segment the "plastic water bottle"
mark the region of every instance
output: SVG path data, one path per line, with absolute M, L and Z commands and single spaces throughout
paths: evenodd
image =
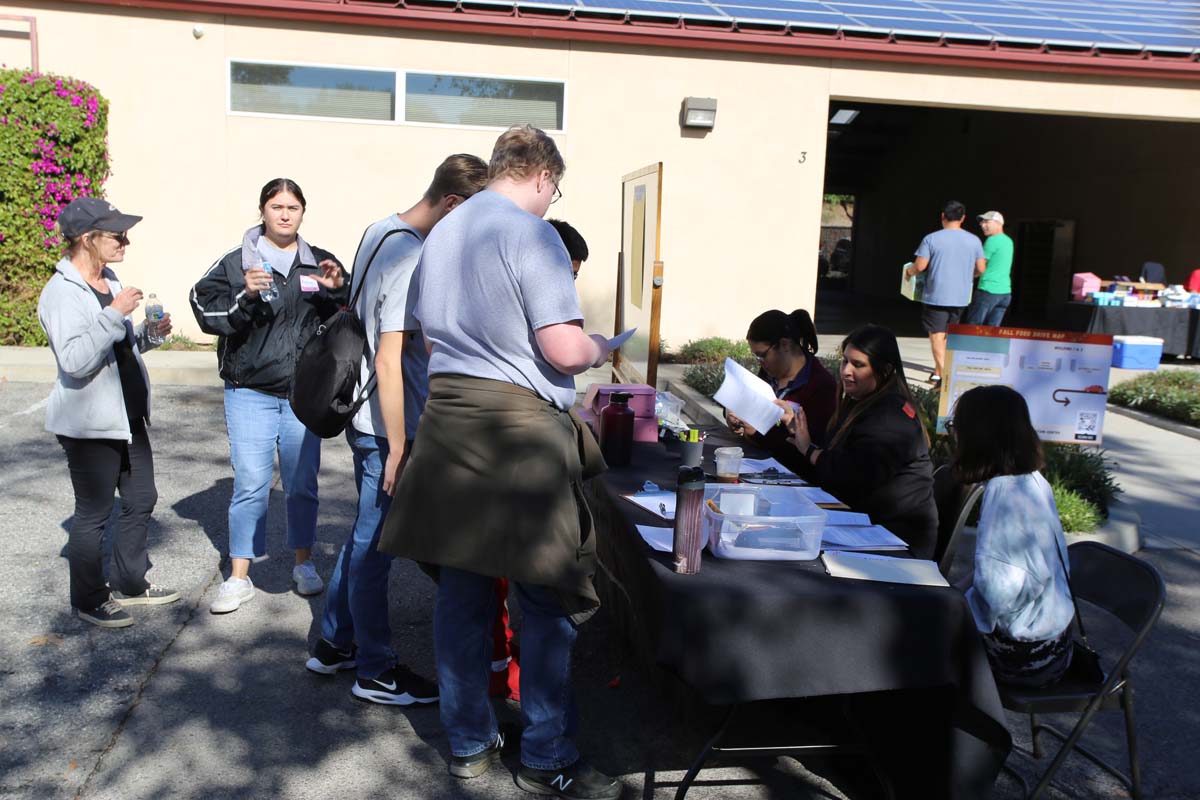
M 146 325 L 145 330 L 147 341 L 152 345 L 160 345 L 165 341 L 159 329 L 160 323 L 164 316 L 163 307 L 155 293 L 150 293 L 146 301 L 145 312 Z
M 271 264 L 267 259 L 262 260 L 261 267 L 272 280 L 272 285 L 268 288 L 260 291 L 259 296 L 262 301 L 268 303 L 274 301 L 278 296 L 278 291 L 273 282 L 273 275 Z

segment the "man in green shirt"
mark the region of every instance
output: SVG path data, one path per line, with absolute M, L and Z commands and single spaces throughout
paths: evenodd
M 1003 232 L 1004 218 L 1000 212 L 989 211 L 977 217 L 986 239 L 983 248 L 986 265 L 983 270 L 978 271 L 979 277 L 977 288 L 966 316 L 965 324 L 1000 326 L 1011 301 L 1011 272 L 1014 250 L 1013 240 Z

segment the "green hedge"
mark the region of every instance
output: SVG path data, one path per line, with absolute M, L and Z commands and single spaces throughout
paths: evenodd
M 91 86 L 77 79 L 8 68 L 0 71 L 0 265 L 0 344 L 34 345 L 46 343 L 36 317 L 37 299 L 61 253 L 61 242 L 53 231 L 62 207 L 77 197 L 99 195 L 109 172 L 107 145 L 107 101 Z
M 1163 370 L 1143 375 L 1110 389 L 1108 400 L 1115 404 L 1144 411 L 1195 426 L 1200 426 L 1200 374 L 1178 370 Z

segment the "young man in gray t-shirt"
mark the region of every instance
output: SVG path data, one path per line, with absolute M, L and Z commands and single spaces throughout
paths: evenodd
M 418 265 L 419 293 L 416 314 L 430 347 L 431 398 L 421 436 L 386 527 L 384 547 L 440 565 L 434 631 L 442 719 L 451 751 L 450 775 L 466 779 L 481 776 L 499 757 L 504 744 L 488 696 L 486 643 L 495 618 L 494 578 L 512 579 L 523 609 L 521 704 L 525 711 L 516 784 L 534 794 L 615 800 L 622 784 L 585 763 L 575 744 L 570 661 L 576 630 L 556 582 L 588 554 L 576 514 L 556 514 L 557 501 L 542 503 L 536 498 L 573 498 L 567 464 L 578 458 L 577 430 L 565 412 L 575 401 L 574 375 L 606 362 L 610 351 L 605 337 L 585 334 L 566 247 L 557 232 L 543 218 L 558 193 L 565 166 L 552 139 L 538 129 L 520 125 L 501 135 L 491 157 L 489 188 L 468 201 L 430 236 Z M 506 486 L 517 501 L 476 508 L 471 501 Z M 424 533 L 426 519 L 453 521 L 433 538 Z M 488 419 L 497 429 L 481 432 L 472 419 Z M 519 452 L 497 445 L 512 436 Z M 434 472 L 447 477 L 440 482 L 429 479 Z
M 381 219 L 366 229 L 355 258 L 350 297 L 358 292 L 354 307 L 365 327 L 368 355 L 361 367 L 360 392 L 374 370 L 378 388 L 353 418 L 345 434 L 353 452 L 359 500 L 355 524 L 339 555 L 328 589 L 321 624 L 321 636 L 306 667 L 319 674 L 331 675 L 343 669 L 357 668 L 358 677 L 351 690 L 358 699 L 389 705 L 425 704 L 438 701 L 437 684 L 413 673 L 396 658 L 391 646 L 387 591 L 392 556 L 378 552 L 378 542 L 393 492 L 428 393 L 428 352 L 414 313 L 414 274 L 424 241 L 432 229 L 486 184 L 487 164 L 473 155 L 453 155 L 440 164 L 427 191 L 410 210 Z

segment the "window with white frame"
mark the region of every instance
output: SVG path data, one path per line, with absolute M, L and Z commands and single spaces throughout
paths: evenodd
M 562 82 L 503 77 L 430 73 L 234 60 L 230 62 L 230 112 L 408 123 L 501 128 L 526 123 L 548 130 L 563 130 L 566 85 Z M 403 106 L 398 108 L 397 97 L 403 83 Z
M 395 119 L 396 76 L 394 71 L 238 61 L 230 61 L 230 110 L 241 112 L 388 121 Z
M 546 130 L 563 130 L 565 84 L 559 82 L 460 75 L 409 72 L 405 76 L 405 121 L 438 124 L 501 127 L 527 123 Z

